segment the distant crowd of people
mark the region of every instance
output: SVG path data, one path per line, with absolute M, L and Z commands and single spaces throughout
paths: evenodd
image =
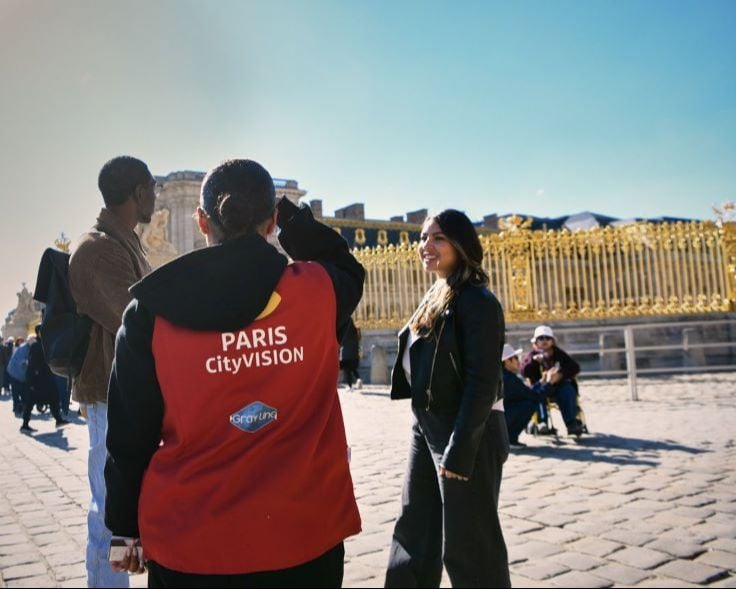
M 0 359 L 2 370 L 2 392 L 12 395 L 12 409 L 14 414 L 22 419 L 21 432 L 30 433 L 37 431 L 30 423 L 34 406 L 39 413 L 45 413 L 48 409 L 55 420 L 56 427 L 62 427 L 70 423 L 68 419 L 70 400 L 70 390 L 66 380 L 55 375 L 49 369 L 37 333 L 27 338 L 8 338 L 0 348 Z
M 67 282 L 78 313 L 90 319 L 89 345 L 71 387 L 49 371 L 39 339 L 8 341 L 2 349 L 4 387 L 13 392 L 13 410 L 23 417 L 22 432 L 34 433 L 29 421 L 33 407 L 49 408 L 59 427 L 67 424 L 70 388 L 88 427 L 90 500 L 86 560 L 89 587 L 128 587 L 128 574 L 148 570 L 149 587 L 341 586 L 346 538 L 361 531 L 337 386 L 340 368 L 347 386 L 359 388 L 360 332 L 350 318 L 362 296 L 365 271 L 338 233 L 314 219 L 309 208 L 276 196 L 271 175 L 255 160 L 227 160 L 206 174 L 194 219 L 208 246 L 179 257 L 152 272 L 134 227 L 151 220 L 155 206 L 155 179 L 144 162 L 126 155 L 108 161 L 99 172 L 98 184 L 104 204 L 92 229 L 71 243 Z M 548 423 L 549 402 L 558 404 L 569 435 L 584 432 L 577 400 L 577 363 L 558 346 L 550 326 L 536 328 L 528 354 L 505 343 L 504 310 L 488 286 L 481 245 L 473 223 L 460 210 L 448 209 L 425 219 L 417 251 L 424 269 L 436 278 L 398 337 L 398 351 L 391 377 L 390 398 L 409 399 L 413 416 L 408 464 L 385 577 L 385 587 L 438 587 L 444 566 L 454 587 L 509 587 L 508 553 L 497 510 L 504 463 L 530 420 Z M 268 240 L 277 233 L 281 251 Z

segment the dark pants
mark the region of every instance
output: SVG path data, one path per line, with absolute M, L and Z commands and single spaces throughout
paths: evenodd
M 438 468 L 444 448 L 451 433 L 453 423 L 427 412 L 415 411 L 409 460 L 403 489 L 401 510 L 395 526 L 386 577 L 385 587 L 439 587 L 443 563 L 454 587 L 510 587 L 507 552 L 497 511 L 503 464 L 508 456 L 509 446 L 506 423 L 502 412 L 492 411 L 481 440 L 472 476 L 468 482 L 439 477 Z
M 54 375 L 54 382 L 57 389 L 59 402 L 60 411 L 64 415 L 68 414 L 70 402 L 71 389 L 66 378 Z
M 357 370 L 359 362 L 359 359 L 352 359 L 350 360 L 343 360 L 340 362 L 340 366 L 343 370 L 346 383 L 352 387 L 353 383 L 359 378 L 359 374 Z
M 33 390 L 28 386 L 24 386 L 23 411 L 23 424 L 28 425 L 30 420 L 33 407 L 38 402 Z M 53 417 L 58 421 L 63 420 L 60 411 L 58 398 L 52 395 L 48 399 L 48 404 Z
M 300 565 L 286 569 L 245 574 L 223 575 L 207 575 L 183 573 L 170 570 L 152 561 L 148 561 L 148 588 L 167 588 L 171 587 L 182 588 L 241 588 L 262 587 L 266 588 L 297 587 L 341 587 L 344 568 L 344 544 L 340 543 L 320 557 Z
M 17 413 L 23 410 L 23 399 L 25 395 L 26 385 L 24 382 L 18 380 L 11 376 L 9 377 L 12 396 L 13 408 L 13 412 Z
M 577 422 L 577 391 L 574 384 L 569 381 L 564 381 L 556 386 L 553 393 L 548 397 L 557 403 L 565 423 L 569 427 Z
M 505 403 L 505 416 L 510 442 L 517 442 L 519 434 L 522 432 L 530 420 L 535 411 L 538 411 L 540 407 L 540 402 L 527 399 L 523 399 L 510 403 Z

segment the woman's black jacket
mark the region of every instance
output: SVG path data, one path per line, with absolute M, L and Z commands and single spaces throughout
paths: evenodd
M 447 470 L 469 477 L 492 405 L 503 396 L 503 383 L 501 371 L 501 354 L 504 341 L 505 327 L 502 307 L 494 295 L 486 288 L 466 284 L 461 288 L 448 308 L 437 320 L 430 336 L 415 343 L 410 349 L 411 367 L 411 386 L 407 381 L 401 364 L 408 338 L 408 326 L 399 333 L 399 348 L 392 374 L 391 399 L 411 398 L 415 410 L 424 410 L 454 418 L 454 427 L 441 463 Z

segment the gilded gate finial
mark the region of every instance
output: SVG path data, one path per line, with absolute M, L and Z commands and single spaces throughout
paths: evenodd
M 64 252 L 68 253 L 70 248 L 71 240 L 62 232 L 58 238 L 53 242 L 56 248 Z

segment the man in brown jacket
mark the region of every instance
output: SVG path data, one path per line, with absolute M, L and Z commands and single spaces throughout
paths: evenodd
M 89 316 L 93 320 L 88 350 L 80 373 L 73 383 L 73 394 L 87 420 L 90 438 L 88 473 L 92 496 L 88 517 L 88 535 L 86 561 L 89 587 L 129 587 L 127 574 L 112 572 L 107 555 L 111 534 L 104 524 L 105 502 L 104 468 L 106 457 L 105 437 L 107 418 L 107 388 L 114 356 L 115 338 L 124 311 L 131 299 L 128 288 L 151 270 L 138 237 L 134 230 L 137 224 L 150 222 L 155 206 L 155 180 L 144 162 L 130 156 L 121 156 L 108 161 L 99 172 L 98 185 L 105 203 L 92 230 L 82 235 L 72 244 L 69 271 L 70 287 L 79 313 Z

